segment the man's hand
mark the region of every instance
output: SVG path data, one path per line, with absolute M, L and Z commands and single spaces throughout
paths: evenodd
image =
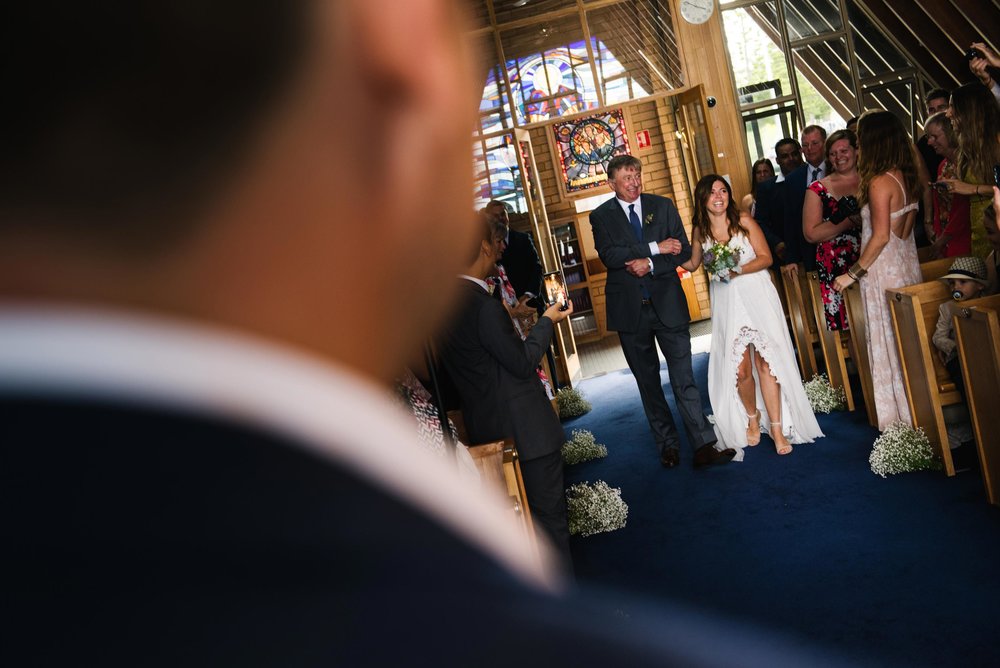
M 782 276 L 786 279 L 796 279 L 798 276 L 798 264 L 788 264 L 781 267 L 781 272 Z
M 647 258 L 637 258 L 626 262 L 625 265 L 626 271 L 634 276 L 641 278 L 651 271 L 650 262 Z
M 555 324 L 557 324 L 568 317 L 573 314 L 573 305 L 572 300 L 567 300 L 568 308 L 565 310 L 560 310 L 560 305 L 557 303 L 548 307 L 543 314 L 543 316 L 548 318 Z
M 529 295 L 523 295 L 518 301 L 517 305 L 512 308 L 511 311 L 512 315 L 518 318 L 527 318 L 536 312 L 536 309 L 526 304 L 531 298 Z
M 675 255 L 680 253 L 682 247 L 679 240 L 671 238 L 668 238 L 661 241 L 657 244 L 659 249 L 660 254 L 664 254 Z
M 775 254 L 779 260 L 783 260 L 785 255 L 785 242 L 779 242 L 775 248 Z

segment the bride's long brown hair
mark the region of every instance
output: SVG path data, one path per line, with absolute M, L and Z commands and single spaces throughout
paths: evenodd
M 711 222 L 707 209 L 707 202 L 712 193 L 712 188 L 715 182 L 722 182 L 729 196 L 729 201 L 726 211 L 726 217 L 728 221 L 728 233 L 731 238 L 739 233 L 749 234 L 748 230 L 740 224 L 740 216 L 730 184 L 719 174 L 708 174 L 700 179 L 695 188 L 694 197 L 695 203 L 693 221 L 693 226 L 698 232 L 702 241 L 715 238 L 711 236 Z

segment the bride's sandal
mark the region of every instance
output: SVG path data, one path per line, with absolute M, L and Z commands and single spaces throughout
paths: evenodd
M 774 441 L 776 449 L 777 455 L 786 455 L 791 453 L 793 449 L 792 445 L 786 440 L 784 444 L 779 444 L 775 437 L 775 433 L 785 439 L 781 431 L 781 422 L 771 421 L 769 433 Z
M 747 445 L 751 447 L 758 445 L 761 439 L 760 419 L 761 415 L 759 410 L 757 410 L 754 415 L 747 414 L 749 421 L 747 428 Z M 754 426 L 753 421 L 756 420 L 756 425 Z

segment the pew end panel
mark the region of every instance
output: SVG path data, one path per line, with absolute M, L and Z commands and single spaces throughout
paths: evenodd
M 868 421 L 871 426 L 877 427 L 877 420 L 872 376 L 868 349 L 867 320 L 860 289 L 856 282 L 843 292 L 851 333 L 850 337 L 851 353 L 859 378 Z
M 846 399 L 848 411 L 855 411 L 855 404 L 847 369 L 845 352 L 841 332 L 829 330 L 826 325 L 825 310 L 823 304 L 819 277 L 817 272 L 809 272 L 807 280 L 812 308 L 812 316 L 816 326 L 817 336 L 824 359 L 827 376 L 832 387 L 843 389 Z
M 997 404 L 1000 392 L 1000 298 L 999 295 L 977 300 L 979 305 L 963 309 L 954 318 L 955 334 L 964 377 L 969 411 L 973 427 L 984 485 L 988 501 L 994 505 L 1000 505 L 1000 411 Z
M 800 370 L 803 381 L 809 381 L 817 372 L 817 365 L 813 345 L 816 340 L 817 334 L 809 298 L 809 291 L 806 274 L 803 264 L 798 264 L 798 280 L 781 280 L 787 305 L 790 324 Z
M 938 306 L 949 297 L 943 282 L 934 281 L 886 291 L 908 404 L 914 427 L 922 428 L 936 453 L 940 458 L 949 477 L 955 474 L 942 410 L 943 406 L 961 401 L 946 371 L 934 351 L 931 336 L 938 317 Z

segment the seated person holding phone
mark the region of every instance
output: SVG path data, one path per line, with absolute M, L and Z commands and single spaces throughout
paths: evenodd
M 561 449 L 566 437 L 535 370 L 552 339 L 553 326 L 573 314 L 572 302 L 550 305 L 522 341 L 504 307 L 489 295 L 486 278 L 496 273 L 496 264 L 503 251 L 505 226 L 494 217 L 479 217 L 481 232 L 475 252 L 460 279 L 462 304 L 446 333 L 440 348 L 444 369 L 457 392 L 470 443 L 477 444 L 512 438 L 517 449 L 529 505 L 535 523 L 543 529 L 561 556 L 568 572 L 572 569 L 570 553 Z

